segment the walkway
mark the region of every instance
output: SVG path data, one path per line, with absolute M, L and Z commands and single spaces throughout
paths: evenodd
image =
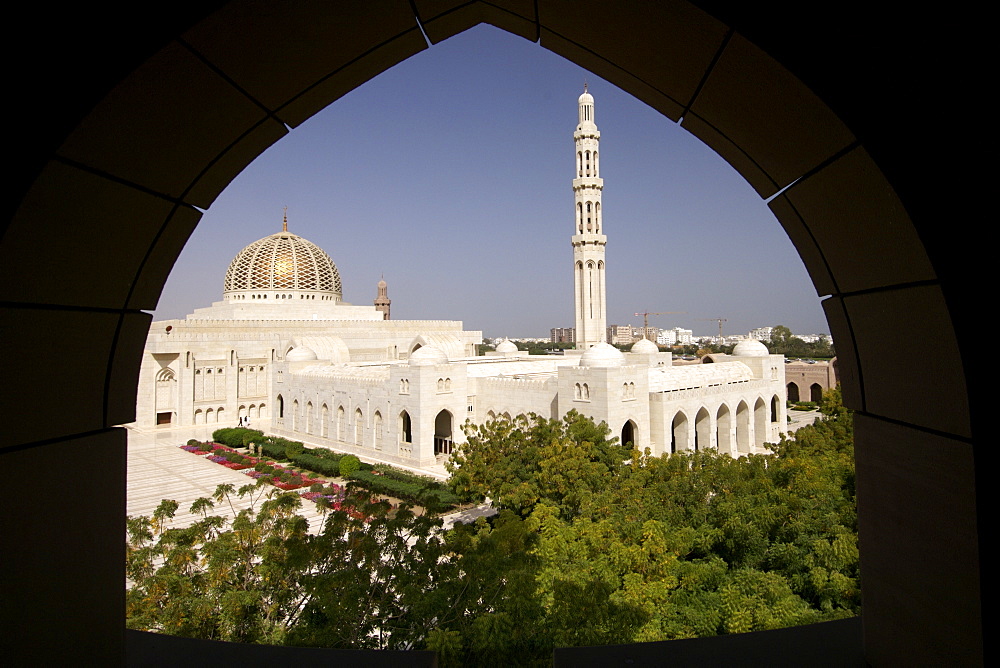
M 128 430 L 127 485 L 126 511 L 128 515 L 151 515 L 163 498 L 175 500 L 180 504 L 173 522 L 173 527 L 186 526 L 200 518 L 188 512 L 191 504 L 198 497 L 211 497 L 219 484 L 232 483 L 237 489 L 255 481 L 250 477 L 178 448 L 192 438 L 204 441 L 211 439 L 211 433 L 221 425 L 201 425 L 203 426 L 158 430 L 154 432 Z M 299 513 L 307 518 L 312 532 L 319 531 L 322 523 L 322 514 L 314 503 L 304 501 Z M 240 498 L 233 496 L 233 510 L 238 511 L 251 506 L 249 497 Z M 232 517 L 233 513 L 228 504 L 217 505 L 213 513 Z M 272 487 L 264 487 L 265 493 Z
M 127 486 L 127 515 L 151 515 L 163 499 L 177 500 L 180 504 L 173 521 L 175 527 L 188 526 L 200 517 L 189 513 L 190 504 L 199 497 L 211 497 L 219 484 L 230 483 L 237 489 L 255 481 L 248 476 L 210 461 L 203 456 L 198 456 L 180 449 L 189 439 L 210 440 L 212 431 L 226 425 L 215 424 L 175 428 L 160 428 L 153 431 L 128 430 Z M 444 517 L 446 526 L 459 522 L 473 522 L 476 517 L 493 515 L 495 511 L 489 505 L 482 505 Z M 323 514 L 313 502 L 304 501 L 298 513 L 308 519 L 311 532 L 318 532 L 322 525 Z M 251 506 L 249 497 L 239 498 L 234 496 L 232 510 L 227 503 L 215 507 L 213 514 L 232 517 L 234 513 Z M 444 480 L 449 476 L 441 463 L 428 470 L 408 468 L 393 464 L 398 467 Z M 269 424 L 254 425 L 268 433 Z M 376 459 L 362 457 L 368 463 L 377 463 Z M 320 447 L 315 443 L 304 442 L 309 447 Z M 274 488 L 266 485 L 265 492 Z

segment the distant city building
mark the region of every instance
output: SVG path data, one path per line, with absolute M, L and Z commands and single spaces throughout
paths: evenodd
M 606 341 L 612 345 L 629 345 L 635 342 L 637 338 L 635 328 L 630 325 L 611 325 L 606 328 Z
M 638 327 L 634 328 L 633 333 L 637 340 L 644 338 L 655 342 L 659 336 L 660 330 L 658 327 L 650 326 L 648 327 Z
M 694 338 L 692 330 L 677 327 L 672 329 L 666 329 L 661 331 L 657 338 L 657 343 L 664 345 L 688 345 L 694 343 Z
M 773 330 L 773 327 L 767 326 L 769 327 L 759 327 L 754 329 L 749 332 L 749 338 L 761 341 L 770 341 Z
M 576 332 L 575 328 L 552 328 L 550 331 L 550 342 L 555 343 L 576 343 Z

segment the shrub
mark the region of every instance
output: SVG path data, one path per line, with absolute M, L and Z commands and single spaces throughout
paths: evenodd
M 409 501 L 434 511 L 439 511 L 459 504 L 460 499 L 440 483 L 429 479 L 416 482 L 397 480 L 387 476 L 363 471 L 356 471 L 351 477 L 353 482 L 371 492 L 385 495 Z
M 294 464 L 304 469 L 323 475 L 332 476 L 336 476 L 340 475 L 339 463 L 343 456 L 339 455 L 334 458 L 324 458 L 318 457 L 308 454 L 301 454 L 291 458 Z
M 361 464 L 360 460 L 354 455 L 346 455 L 340 459 L 339 468 L 339 473 L 345 477 L 349 477 L 359 469 Z
M 302 442 L 294 441 L 288 441 L 285 445 L 286 458 L 293 459 L 298 455 L 302 454 L 304 449 L 304 445 Z
M 222 428 L 213 432 L 212 439 L 217 442 L 234 448 L 247 447 L 250 442 L 255 442 L 259 441 L 265 437 L 262 431 L 242 428 Z
M 202 445 L 201 444 L 201 442 L 196 439 L 190 439 L 187 441 L 187 445 L 192 446 Z

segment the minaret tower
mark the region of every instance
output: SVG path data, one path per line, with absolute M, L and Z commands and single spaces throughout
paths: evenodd
M 579 120 L 574 135 L 576 152 L 573 185 L 575 200 L 575 220 L 572 241 L 574 260 L 575 306 L 576 318 L 576 349 L 584 350 L 606 340 L 606 321 L 605 254 L 606 238 L 604 234 L 601 201 L 603 182 L 599 170 L 599 142 L 600 134 L 594 121 L 594 100 L 586 88 L 578 101 Z

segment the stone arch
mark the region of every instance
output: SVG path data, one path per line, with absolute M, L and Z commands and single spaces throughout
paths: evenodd
M 630 448 L 634 447 L 637 440 L 638 427 L 634 420 L 628 419 L 623 425 L 620 435 L 620 443 L 623 447 Z
M 688 450 L 690 449 L 689 430 L 688 419 L 683 411 L 678 411 L 674 416 L 671 422 L 671 435 L 670 450 L 671 454 Z
M 313 433 L 313 405 L 311 401 L 306 403 L 305 420 L 305 432 L 309 434 Z
M 694 450 L 697 451 L 713 448 L 712 430 L 711 417 L 707 409 L 703 406 L 698 411 L 695 418 L 694 445 Z
M 750 452 L 751 437 L 750 409 L 745 400 L 741 400 L 737 406 L 735 419 L 736 429 L 736 446 L 738 454 L 745 454 Z
M 329 406 L 324 402 L 321 407 L 320 424 L 320 436 L 323 438 L 327 438 L 329 434 Z
M 282 41 L 255 40 L 255 49 L 241 49 L 239 40 L 211 38 L 252 32 L 254 10 L 237 1 L 218 14 L 178 7 L 165 13 L 155 41 L 138 40 L 78 85 L 83 95 L 65 95 L 64 85 L 51 85 L 50 100 L 80 98 L 84 104 L 46 105 L 55 118 L 23 120 L 43 132 L 28 158 L 17 162 L 14 197 L 28 192 L 13 218 L 0 262 L 13 276 L 35 266 L 40 285 L 11 287 L 7 303 L 25 322 L 11 346 L 55 323 L 54 331 L 85 331 L 105 314 L 119 325 L 96 329 L 74 344 L 99 363 L 75 362 L 80 397 L 101 397 L 104 402 L 68 401 L 76 410 L 46 421 L 41 400 L 27 401 L 39 418 L 22 420 L 7 433 L 10 457 L 42 458 L 45 446 L 99 438 L 109 464 L 126 447 L 115 425 L 133 420 L 134 375 L 148 319 L 137 309 L 153 309 L 167 270 L 199 214 L 242 167 L 285 132 L 277 108 L 293 127 L 332 99 L 424 47 L 418 20 L 434 43 L 466 29 L 487 15 L 493 24 L 536 40 L 542 34 L 547 48 L 583 64 L 599 63 L 608 79 L 692 130 L 738 169 L 765 196 L 793 183 L 771 202 L 804 259 L 826 307 L 844 362 L 846 404 L 863 412 L 857 427 L 860 454 L 886 442 L 900 451 L 941 451 L 941 443 L 925 446 L 931 432 L 969 465 L 943 481 L 931 457 L 917 457 L 906 477 L 892 475 L 896 468 L 859 455 L 859 479 L 887 486 L 882 494 L 858 495 L 865 508 L 861 539 L 868 573 L 865 642 L 875 658 L 899 651 L 910 658 L 952 643 L 978 652 L 978 564 L 958 586 L 925 554 L 886 546 L 919 545 L 930 525 L 950 552 L 949 565 L 961 554 L 960 569 L 976 558 L 975 473 L 968 391 L 960 354 L 972 312 L 960 302 L 962 266 L 941 252 L 938 206 L 947 207 L 905 149 L 917 124 L 912 96 L 876 89 L 874 75 L 892 54 L 908 75 L 930 61 L 915 46 L 938 18 L 914 19 L 920 29 L 897 30 L 873 17 L 874 27 L 836 23 L 817 28 L 820 42 L 846 27 L 847 36 L 836 67 L 826 68 L 825 49 L 803 48 L 801 30 L 768 30 L 767 18 L 708 2 L 625 14 L 619 23 L 597 32 L 567 9 L 555 8 L 543 16 L 479 4 L 445 15 L 408 16 L 405 28 L 359 9 L 355 40 L 332 40 L 307 11 L 284 31 L 314 69 L 300 67 Z M 109 195 L 118 187 L 131 193 L 127 214 L 137 233 L 107 245 L 107 235 L 91 235 L 122 261 L 98 278 L 78 269 L 97 255 L 85 247 L 28 252 L 36 235 L 56 237 L 64 231 L 60 211 L 108 213 L 123 200 Z M 932 369 L 880 371 L 899 356 L 883 335 L 897 312 L 934 330 L 928 335 L 944 345 L 944 359 Z M 237 86 L 242 73 L 252 73 L 243 90 L 269 107 L 265 120 L 244 110 L 255 105 L 221 84 L 198 104 L 187 104 L 192 77 L 162 75 L 187 71 L 190 51 L 169 40 L 190 26 L 186 44 L 218 44 L 203 60 Z M 141 122 L 139 97 L 147 96 L 166 115 L 175 111 L 159 101 L 185 100 L 184 119 L 167 142 L 155 142 L 162 124 Z M 822 139 L 839 114 L 860 128 L 860 140 L 819 160 L 809 136 Z M 88 649 L 120 656 L 121 629 L 72 636 Z M 10 371 L 27 397 L 46 396 L 48 374 L 15 365 Z M 83 559 L 58 575 L 69 584 L 85 573 L 105 574 L 101 558 Z M 965 522 L 953 522 L 934 514 L 919 521 L 913 498 L 936 508 L 959 508 Z M 101 512 L 122 513 L 116 484 L 88 502 Z M 89 58 L 66 34 L 50 43 L 53 50 Z M 852 248 L 852 224 L 861 225 L 880 242 Z M 73 28 L 89 40 L 101 34 L 101 15 Z M 67 611 L 66 635 L 83 628 L 86 613 Z M 17 565 L 53 551 L 27 542 Z M 955 59 L 943 56 L 942 79 L 956 81 Z M 163 197 L 142 198 L 138 193 L 164 193 L 178 205 L 160 212 Z M 919 398 L 907 392 L 919 372 L 927 393 Z M 310 20 L 318 28 L 302 40 L 294 28 Z M 834 81 L 844 70 L 857 72 L 848 87 Z M 764 106 L 758 117 L 746 114 L 748 98 Z M 664 66 L 648 59 L 665 45 L 676 52 L 663 53 Z M 824 94 L 821 102 L 786 67 Z M 96 538 L 111 549 L 117 539 L 102 532 Z M 110 612 L 117 604 L 95 595 L 95 602 Z M 879 510 L 906 520 L 879 522 Z M 38 66 L 26 63 L 20 76 L 33 76 Z M 65 531 L 64 544 L 78 546 L 79 540 Z M 907 600 L 906 617 L 893 602 Z M 907 93 L 916 86 L 898 78 Z M 58 146 L 61 158 L 48 162 Z
M 762 446 L 772 438 L 768 432 L 769 425 L 767 405 L 763 399 L 758 397 L 754 405 L 753 413 L 754 429 L 754 433 L 753 442 L 755 446 Z
M 777 423 L 779 420 L 779 416 L 780 398 L 776 395 L 772 395 L 770 403 L 770 421 L 773 423 Z
M 278 394 L 276 398 L 278 409 L 278 413 L 277 417 L 280 419 L 284 419 L 284 400 L 282 395 Z
M 787 385 L 787 398 L 789 402 L 796 403 L 800 401 L 800 394 L 798 385 L 794 382 L 788 382 Z
M 364 421 L 363 414 L 359 406 L 354 413 L 354 442 L 356 446 L 364 446 Z
M 336 436 L 337 440 L 343 442 L 346 440 L 346 414 L 343 405 L 339 405 L 337 409 L 336 416 L 337 423 L 336 424 L 337 431 Z
M 298 431 L 300 425 L 299 424 L 300 415 L 299 412 L 299 403 L 297 399 L 293 399 L 291 407 L 292 427 L 292 431 Z
M 722 404 L 719 408 L 716 415 L 716 440 L 718 451 L 732 455 L 736 454 L 734 438 L 732 414 L 729 408 L 726 404 Z
M 435 416 L 434 455 L 450 455 L 453 448 L 453 415 L 447 409 L 443 409 Z
M 814 402 L 818 404 L 822 401 L 822 396 L 823 390 L 822 386 L 818 383 L 814 383 L 810 385 L 810 397 L 809 401 Z

